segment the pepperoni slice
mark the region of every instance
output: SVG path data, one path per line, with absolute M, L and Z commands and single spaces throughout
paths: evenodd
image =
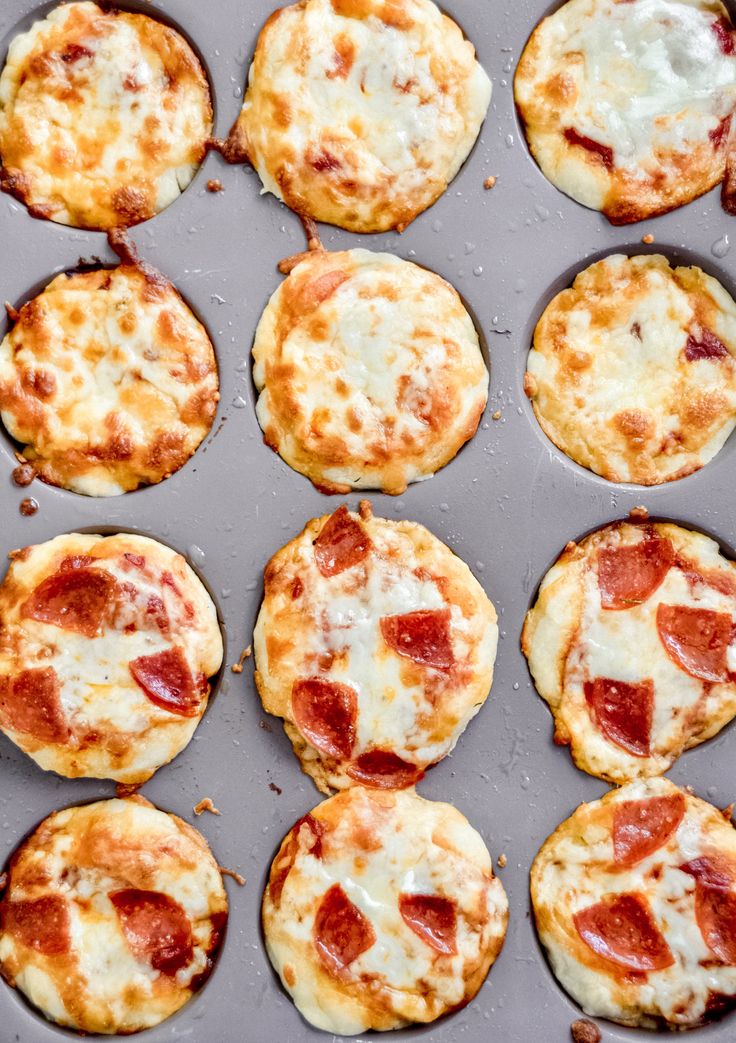
M 614 168 L 614 154 L 613 149 L 598 142 L 586 136 L 581 134 L 573 128 L 567 128 L 564 132 L 564 137 L 570 144 L 581 147 L 585 149 L 600 159 L 605 167 L 610 170 Z
M 457 917 L 455 903 L 449 899 L 436 895 L 401 893 L 398 901 L 400 914 L 409 928 L 430 947 L 440 954 L 453 955 L 457 953 L 456 937 Z
M 292 690 L 292 710 L 296 726 L 307 741 L 318 750 L 336 759 L 347 759 L 351 756 L 355 740 L 358 709 L 356 692 L 351 686 L 317 677 L 295 681 Z
M 52 956 L 67 952 L 70 948 L 70 922 L 67 901 L 59 895 L 48 895 L 32 900 L 19 900 L 5 901 L 2 905 L 2 928 L 23 944 L 43 955 Z
M 730 353 L 724 344 L 716 335 L 706 328 L 701 328 L 699 334 L 690 333 L 684 349 L 685 358 L 689 361 L 729 357 Z
M 635 544 L 601 549 L 598 554 L 598 582 L 602 608 L 610 610 L 624 610 L 645 602 L 662 583 L 675 559 L 674 549 L 669 539 L 655 538 L 646 538 Z
M 728 613 L 720 613 L 707 609 L 675 605 L 659 604 L 657 612 L 657 630 L 663 646 L 669 658 L 686 673 L 701 680 L 715 682 L 728 680 L 729 675 L 727 650 L 734 636 L 734 622 Z
M 109 897 L 116 911 L 122 931 L 131 950 L 136 957 L 149 963 L 153 968 L 171 977 L 194 958 L 190 920 L 182 907 L 168 895 L 160 892 L 130 888 L 110 893 Z
M 311 814 L 307 814 L 296 823 L 290 832 L 286 845 L 283 849 L 271 874 L 269 885 L 269 892 L 270 898 L 274 905 L 279 905 L 285 882 L 296 860 L 301 845 L 318 860 L 322 857 L 322 837 L 325 832 L 325 827 L 322 822 L 314 818 Z M 305 831 L 302 827 L 307 827 Z
M 375 932 L 371 924 L 361 911 L 353 904 L 339 884 L 334 884 L 325 894 L 316 913 L 313 930 L 313 940 L 320 960 L 325 968 L 332 973 L 338 975 L 376 942 Z
M 637 684 L 632 684 L 607 678 L 597 678 L 593 681 L 585 682 L 584 689 L 585 697 L 594 722 L 609 740 L 634 755 L 642 757 L 649 756 L 653 712 L 654 686 L 650 679 Z
M 703 857 L 679 867 L 696 878 L 695 902 L 696 919 L 704 942 L 720 961 L 730 966 L 736 966 L 736 896 L 730 889 L 734 880 L 735 868 L 723 858 Z
M 599 902 L 574 914 L 573 921 L 580 936 L 587 946 L 604 960 L 630 970 L 641 972 L 658 971 L 673 965 L 674 959 L 667 943 L 654 920 L 645 897 L 637 892 L 618 895 L 608 895 Z
M 152 655 L 140 657 L 129 663 L 129 669 L 135 681 L 152 703 L 178 716 L 192 717 L 197 715 L 201 700 L 201 694 L 195 686 L 191 671 L 181 648 L 175 647 Z
M 372 545 L 368 535 L 360 524 L 352 518 L 346 506 L 342 505 L 331 516 L 324 525 L 314 543 L 314 553 L 317 566 L 322 576 L 329 577 L 337 575 L 363 561 L 369 553 Z
M 639 801 L 625 801 L 616 805 L 613 822 L 613 839 L 614 861 L 621 866 L 633 866 L 664 846 L 678 829 L 685 812 L 685 798 L 680 792 Z
M 347 769 L 347 773 L 350 777 L 368 787 L 388 789 L 404 789 L 415 784 L 423 778 L 425 772 L 416 765 L 408 763 L 391 751 L 380 749 L 372 749 L 360 755 Z
M 713 30 L 716 35 L 721 51 L 726 55 L 733 55 L 736 51 L 736 45 L 732 28 L 729 22 L 726 18 L 722 17 L 712 23 Z
M 27 669 L 10 678 L 0 678 L 0 717 L 7 728 L 32 736 L 42 742 L 65 743 L 71 734 L 61 704 L 59 679 L 53 667 Z
M 61 569 L 41 582 L 21 607 L 21 616 L 79 633 L 91 639 L 98 635 L 116 599 L 117 583 L 114 577 L 103 569 L 72 565 L 65 567 Z M 75 559 L 66 559 L 67 563 Z
M 381 633 L 387 645 L 398 654 L 421 664 L 440 669 L 450 669 L 455 662 L 451 643 L 450 626 L 451 613 L 449 609 L 442 610 L 422 610 L 404 614 L 384 617 L 380 621 Z

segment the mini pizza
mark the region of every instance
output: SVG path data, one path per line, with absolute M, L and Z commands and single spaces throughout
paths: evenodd
M 254 633 L 256 682 L 266 711 L 279 716 L 303 769 L 325 794 L 358 783 L 377 788 L 402 788 L 416 784 L 426 769 L 449 754 L 466 726 L 485 701 L 491 685 L 498 635 L 495 609 L 467 566 L 423 526 L 409 521 L 396 522 L 373 517 L 369 503 L 362 502 L 360 516 L 342 506 L 331 516 L 314 519 L 270 560 L 265 572 L 263 602 Z
M 474 325 L 456 290 L 436 274 L 392 255 L 358 250 L 331 253 L 320 249 L 304 255 L 272 296 L 258 324 L 253 350 L 253 373 L 258 392 L 257 413 L 266 441 L 294 469 L 310 478 L 323 492 L 346 493 L 353 488 L 378 489 L 394 495 L 403 493 L 409 483 L 428 478 L 449 462 L 475 433 L 487 401 L 489 378 Z
M 585 772 L 618 783 L 665 772 L 682 752 L 716 735 L 736 714 L 736 565 L 722 556 L 716 543 L 705 535 L 668 523 L 616 523 L 606 526 L 577 543 L 570 543 L 542 581 L 537 600 L 527 616 L 521 643 L 539 694 L 549 705 L 555 719 L 555 743 L 570 746 L 574 763 Z
M 50 1021 L 88 1034 L 128 1034 L 160 1023 L 184 1005 L 208 978 L 227 921 L 228 903 L 220 872 L 203 836 L 178 817 L 161 811 L 139 796 L 121 800 L 105 800 L 52 813 L 13 854 L 0 907 L 0 973 L 10 985 L 19 989 Z
M 536 27 L 522 55 L 515 77 L 515 98 L 532 153 L 547 178 L 562 191 L 587 207 L 603 212 L 613 224 L 628 224 L 683 206 L 724 180 L 730 130 L 736 103 L 736 39 L 725 5 L 719 0 L 569 0 Z
M 144 14 L 101 7 L 88 1 L 61 4 L 12 42 L 0 81 L 0 187 L 18 197 L 35 216 L 78 227 L 102 229 L 131 225 L 148 219 L 169 205 L 189 184 L 203 158 L 213 122 L 209 86 L 199 60 L 179 32 Z
M 717 454 L 736 424 L 736 303 L 719 283 L 696 267 L 671 268 L 665 256 L 611 256 L 592 265 L 550 303 L 537 326 L 524 385 L 542 429 L 559 448 L 578 463 L 611 481 L 652 485 L 681 478 L 699 469 Z
M 727 815 L 662 778 L 636 781 L 580 808 L 545 841 L 532 866 L 531 892 L 538 933 L 559 983 L 590 1014 L 626 1025 L 650 1029 L 688 1029 L 712 1020 L 736 1007 L 736 835 Z
M 181 555 L 149 538 L 127 534 L 108 536 L 70 534 L 12 553 L 10 568 L 0 588 L 0 729 L 43 768 L 68 777 L 110 778 L 124 784 L 142 784 L 188 744 L 207 706 L 211 678 L 221 667 L 223 648 L 215 607 L 202 584 Z
M 189 459 L 209 431 L 217 409 L 219 380 L 213 346 L 205 330 L 168 280 L 144 263 L 83 272 L 62 273 L 22 308 L 0 347 L 0 417 L 12 438 L 21 444 L 23 456 L 43 480 L 79 493 L 97 496 L 115 495 L 166 479 Z
M 398 1028 L 413 1022 L 428 1023 L 472 1001 L 503 945 L 509 915 L 504 887 L 493 874 L 492 860 L 481 837 L 452 805 L 424 800 L 411 791 L 387 793 L 356 787 L 323 802 L 293 826 L 274 859 L 263 899 L 263 927 L 268 956 L 301 1014 L 316 1027 L 340 1035 Z
M 274 12 L 261 31 L 240 116 L 223 150 L 228 159 L 252 163 L 266 189 L 299 214 L 358 232 L 376 232 L 405 227 L 443 193 L 471 151 L 491 100 L 491 84 L 458 26 L 430 0 L 303 0 Z

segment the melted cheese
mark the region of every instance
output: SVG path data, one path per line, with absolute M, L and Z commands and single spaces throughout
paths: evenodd
M 187 187 L 204 155 L 204 147 L 211 130 L 212 114 L 208 83 L 200 64 L 187 42 L 175 31 L 143 14 L 103 10 L 92 2 L 62 4 L 12 42 L 0 81 L 0 151 L 3 167 L 1 185 L 24 201 L 35 215 L 80 227 L 107 228 L 138 223 L 165 208 Z
M 457 25 L 428 0 L 310 0 L 278 10 L 262 30 L 248 82 L 242 113 L 232 135 L 243 144 L 266 189 L 298 212 L 356 231 L 381 231 L 404 226 L 434 201 L 451 181 L 472 148 L 490 102 L 491 84 Z
M 266 888 L 263 909 L 265 936 L 269 956 L 301 1014 L 312 1024 L 328 1032 L 347 1034 L 431 1021 L 474 996 L 503 945 L 509 908 L 502 884 L 493 875 L 491 858 L 480 836 L 451 805 L 426 801 L 410 791 L 379 795 L 358 787 L 319 805 L 311 814 L 327 827 L 320 859 L 302 847 L 287 878 L 277 907 Z M 324 893 L 337 883 L 373 926 L 376 942 L 353 961 L 339 980 L 324 970 L 313 943 L 314 918 Z M 400 893 L 437 895 L 455 901 L 457 917 L 457 955 L 440 956 L 408 927 L 397 908 Z
M 389 255 L 353 250 L 334 254 L 318 251 L 305 256 L 271 298 L 257 329 L 253 351 L 255 383 L 260 393 L 256 412 L 268 443 L 292 466 L 320 486 L 338 492 L 376 487 L 400 495 L 410 483 L 429 477 L 452 458 L 476 430 L 487 399 L 489 377 L 480 350 L 477 332 L 456 291 L 436 274 Z

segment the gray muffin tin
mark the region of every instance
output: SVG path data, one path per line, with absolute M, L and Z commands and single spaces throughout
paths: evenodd
M 527 37 L 539 19 L 553 9 L 542 0 L 448 0 L 447 9 L 471 38 L 495 86 L 492 106 L 475 150 L 446 194 L 402 234 L 360 236 L 321 226 L 325 247 L 386 250 L 434 269 L 457 287 L 475 318 L 492 365 L 490 400 L 475 439 L 438 475 L 398 498 L 371 495 L 376 515 L 416 520 L 431 529 L 469 564 L 498 609 L 501 636 L 492 694 L 455 749 L 417 788 L 422 796 L 454 803 L 482 833 L 495 859 L 504 852 L 508 864 L 498 871 L 509 896 L 510 922 L 505 948 L 476 999 L 464 1010 L 435 1024 L 394 1032 L 391 1040 L 564 1043 L 580 1011 L 555 982 L 536 939 L 528 897 L 528 868 L 543 839 L 582 801 L 598 798 L 607 786 L 575 769 L 566 750 L 553 746 L 551 717 L 534 689 L 518 645 L 522 621 L 539 582 L 566 542 L 645 504 L 651 514 L 700 529 L 718 539 L 728 553 L 736 547 L 734 488 L 736 437 L 698 474 L 656 489 L 610 484 L 568 461 L 541 433 L 523 391 L 525 360 L 534 326 L 545 304 L 585 266 L 606 253 L 660 251 L 679 263 L 698 263 L 736 294 L 736 222 L 721 212 L 717 191 L 668 216 L 620 229 L 556 191 L 529 156 L 512 100 L 513 72 Z M 13 445 L 0 433 L 0 553 L 69 531 L 131 531 L 153 536 L 186 555 L 214 595 L 225 633 L 226 665 L 190 747 L 142 788 L 158 807 L 185 817 L 206 835 L 219 862 L 248 878 L 244 889 L 229 880 L 230 920 L 221 955 L 205 988 L 178 1014 L 143 1035 L 148 1042 L 253 1043 L 330 1039 L 303 1022 L 269 966 L 260 934 L 260 898 L 270 863 L 286 830 L 322 798 L 302 773 L 278 721 L 264 716 L 254 686 L 251 659 L 241 675 L 229 670 L 251 640 L 266 560 L 310 519 L 360 497 L 324 497 L 264 445 L 256 419 L 249 353 L 259 315 L 279 281 L 278 260 L 305 248 L 300 221 L 271 196 L 261 196 L 255 172 L 209 156 L 187 191 L 167 210 L 131 232 L 143 257 L 169 276 L 207 326 L 219 357 L 222 398 L 213 430 L 189 464 L 162 484 L 114 499 L 89 499 L 35 482 L 26 490 L 12 485 Z M 225 135 L 237 114 L 258 31 L 275 4 L 244 0 L 123 0 L 118 6 L 145 11 L 179 27 L 200 53 L 214 89 L 217 135 Z M 114 263 L 104 235 L 34 220 L 18 202 L 3 194 L 0 198 L 0 299 L 18 305 L 59 272 L 95 258 Z M 4 737 L 0 737 L 0 861 L 52 810 L 114 794 L 112 782 L 62 779 L 41 771 Z M 683 756 L 668 775 L 723 808 L 736 798 L 733 760 L 736 738 L 732 724 L 714 740 Z M 0 983 L 0 1041 L 51 1043 L 73 1035 L 46 1022 L 17 993 Z M 31 0 L 1 0 L 0 59 L 11 39 L 55 5 Z M 736 1016 L 687 1036 L 692 1042 L 725 1043 L 736 1038 Z M 605 1042 L 651 1039 L 651 1035 L 599 1022 Z M 223 815 L 193 817 L 193 805 L 210 796 Z M 31 494 L 41 505 L 35 517 L 21 517 L 18 503 Z M 224 192 L 208 193 L 206 183 L 221 178 Z M 490 192 L 482 184 L 492 174 L 499 180 Z

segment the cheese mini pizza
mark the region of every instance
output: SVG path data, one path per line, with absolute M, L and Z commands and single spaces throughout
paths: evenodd
M 528 613 L 521 640 L 538 691 L 551 708 L 555 723 L 555 742 L 570 746 L 575 765 L 591 774 L 617 783 L 666 771 L 682 752 L 711 738 L 736 715 L 736 565 L 722 556 L 716 543 L 708 537 L 673 524 L 620 522 L 602 528 L 577 544 L 570 543 L 542 582 L 536 603 Z
M 0 972 L 10 985 L 18 988 L 49 1020 L 87 1034 L 128 1034 L 158 1024 L 183 1006 L 209 975 L 227 921 L 228 903 L 220 872 L 203 836 L 178 817 L 161 811 L 139 796 L 121 800 L 106 800 L 52 813 L 13 854 L 0 907 Z
M 251 161 L 265 188 L 297 213 L 360 233 L 404 228 L 442 194 L 467 157 L 477 137 L 491 98 L 491 84 L 458 26 L 430 0 L 303 0 L 273 12 L 260 34 L 241 114 L 223 150 L 227 158 Z
M 404 788 L 418 782 L 426 769 L 449 754 L 466 726 L 485 701 L 491 685 L 498 635 L 495 609 L 467 566 L 423 526 L 407 521 L 395 522 L 373 517 L 368 502 L 362 502 L 360 516 L 341 506 L 332 516 L 313 519 L 301 534 L 273 556 L 265 571 L 264 598 L 254 633 L 256 681 L 266 711 L 280 716 L 303 769 L 325 794 L 357 783 L 380 788 Z
M 190 458 L 210 429 L 217 409 L 219 381 L 214 349 L 205 330 L 167 279 L 142 262 L 106 269 L 57 275 L 42 293 L 24 305 L 0 347 L 0 417 L 11 436 L 23 445 L 22 454 L 43 480 L 79 493 L 97 496 L 115 495 L 166 479 Z
M 127 534 L 108 536 L 70 534 L 12 553 L 10 568 L 0 588 L 0 729 L 43 768 L 70 777 L 110 778 L 125 784 L 140 784 L 187 746 L 204 712 L 210 689 L 209 679 L 220 669 L 224 648 L 214 606 L 204 587 L 181 555 L 149 538 Z
M 592 265 L 550 303 L 537 326 L 524 385 L 542 429 L 559 448 L 579 464 L 612 481 L 651 485 L 677 479 L 696 471 L 717 454 L 736 424 L 736 303 L 720 284 L 697 267 L 671 268 L 665 256 L 611 256 Z
M 538 932 L 558 981 L 588 1014 L 631 1026 L 652 1029 L 689 1029 L 715 1019 L 736 1007 L 736 832 L 725 814 L 662 778 L 634 782 L 576 810 L 544 843 L 531 868 L 531 894 Z
M 532 153 L 550 182 L 582 204 L 603 212 L 614 225 L 642 220 L 686 204 L 721 182 L 725 173 L 731 124 L 736 105 L 736 39 L 725 5 L 719 0 L 569 0 L 536 27 L 522 55 L 515 78 L 515 98 Z
M 104 229 L 131 225 L 148 219 L 170 204 L 189 184 L 203 158 L 212 123 L 210 91 L 203 69 L 188 43 L 173 29 L 143 14 L 100 7 L 90 2 L 73 2 L 59 6 L 12 42 L 0 81 L 0 186 L 26 204 L 33 215 L 77 227 Z
M 270 299 L 257 328 L 253 350 L 253 375 L 259 394 L 256 411 L 267 442 L 291 467 L 310 478 L 322 491 L 345 493 L 356 487 L 401 495 L 410 483 L 427 478 L 449 462 L 476 431 L 487 400 L 489 380 L 475 327 L 456 290 L 438 275 L 391 255 L 358 249 L 342 252 L 314 251 L 304 255 Z
M 424 800 L 411 791 L 387 793 L 356 787 L 325 801 L 298 822 L 286 836 L 273 863 L 263 899 L 263 925 L 267 954 L 300 1012 L 313 1026 L 340 1035 L 398 1028 L 413 1022 L 428 1023 L 472 1001 L 503 946 L 508 917 L 507 899 L 482 838 L 453 806 Z

